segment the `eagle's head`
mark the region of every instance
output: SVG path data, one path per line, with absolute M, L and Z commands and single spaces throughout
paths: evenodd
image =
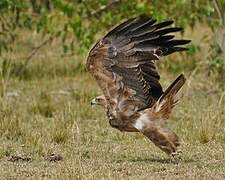
M 102 96 L 97 96 L 96 98 L 92 99 L 91 104 L 92 105 L 99 105 L 105 107 L 106 107 L 106 100 L 104 95 L 100 95 Z

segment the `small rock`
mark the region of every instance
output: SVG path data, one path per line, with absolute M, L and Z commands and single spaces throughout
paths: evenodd
M 20 161 L 27 161 L 27 162 L 31 160 L 31 158 L 21 154 L 16 154 L 18 155 L 11 155 L 8 160 L 9 161 L 13 162 Z
M 52 162 L 60 161 L 64 159 L 63 158 L 60 154 L 56 154 L 52 153 L 49 157 L 45 158 L 49 161 Z

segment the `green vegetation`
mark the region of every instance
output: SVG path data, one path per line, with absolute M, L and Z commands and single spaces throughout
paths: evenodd
M 112 1 L 102 0 L 71 1 L 67 0 L 0 0 L 0 7 L 0 150 L 0 179 L 129 179 L 225 179 L 225 77 L 225 0 L 208 1 L 204 0 L 195 1 L 169 0 L 162 1 L 134 0 L 116 0 Z M 167 18 L 174 19 L 176 24 L 185 27 L 184 32 L 178 36 L 192 40 L 189 51 L 185 53 L 178 53 L 165 58 L 157 64 L 161 77 L 161 82 L 164 88 L 172 82 L 178 74 L 183 72 L 187 78 L 187 82 L 182 91 L 180 103 L 175 109 L 168 125 L 175 130 L 181 139 L 181 154 L 177 165 L 169 162 L 167 156 L 141 135 L 136 133 L 122 133 L 110 127 L 106 119 L 104 110 L 97 107 L 93 109 L 90 105 L 90 100 L 101 93 L 97 85 L 86 71 L 84 67 L 86 54 L 93 43 L 115 24 L 123 20 L 143 13 L 154 16 L 160 21 Z

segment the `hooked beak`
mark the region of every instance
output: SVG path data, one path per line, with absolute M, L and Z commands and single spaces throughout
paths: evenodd
M 91 106 L 95 105 L 99 105 L 104 107 L 105 105 L 105 98 L 101 96 L 99 96 L 93 99 L 92 98 L 91 105 Z
M 97 105 L 96 104 L 96 100 L 94 98 L 91 102 L 91 106 Z

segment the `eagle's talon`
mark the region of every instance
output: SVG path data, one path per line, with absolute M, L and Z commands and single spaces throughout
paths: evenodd
M 183 151 L 178 150 L 180 151 L 172 152 L 171 155 L 172 157 L 176 157 L 180 155 L 182 152 Z

